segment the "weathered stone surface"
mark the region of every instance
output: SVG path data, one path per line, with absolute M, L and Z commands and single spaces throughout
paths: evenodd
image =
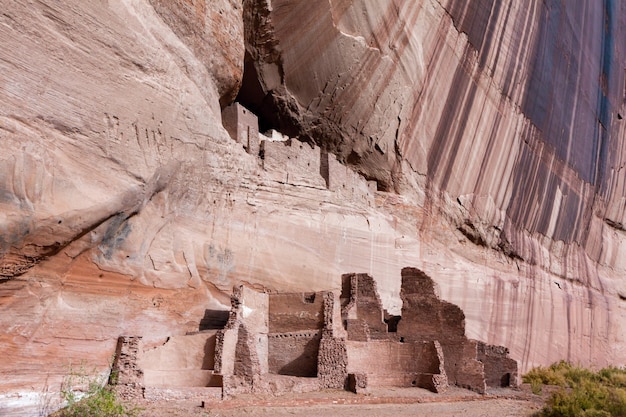
M 519 2 L 395 1 L 270 2 L 202 2 L 130 0 L 91 2 L 7 2 L 0 17 L 0 232 L 0 352 L 10 360 L 0 362 L 0 413 L 34 416 L 46 383 L 52 393 L 71 364 L 89 363 L 105 373 L 120 334 L 142 335 L 146 345 L 162 343 L 165 337 L 197 330 L 206 310 L 228 310 L 232 285 L 243 283 L 294 292 L 340 289 L 342 273 L 357 271 L 375 276 L 383 306 L 391 314 L 400 314 L 400 269 L 412 264 L 434 278 L 441 298 L 464 309 L 467 337 L 509 347 L 521 370 L 563 358 L 589 365 L 622 364 L 626 358 L 626 263 L 625 148 L 624 71 L 625 5 L 614 2 L 537 2 L 528 7 Z M 305 184 L 280 183 L 222 129 L 220 110 L 240 85 L 243 56 L 243 14 L 247 23 L 247 66 L 257 70 L 243 82 L 242 98 L 251 96 L 262 127 L 281 127 L 284 134 L 305 136 L 358 169 L 388 192 L 356 189 L 352 198 L 317 169 Z
M 342 316 L 345 322 L 349 340 L 353 340 L 368 341 L 370 338 L 375 339 L 385 338 L 387 335 L 387 326 L 382 319 L 384 315 L 380 298 L 377 290 L 376 281 L 370 276 L 366 274 L 346 274 L 342 276 L 342 294 L 345 304 L 342 308 Z
M 242 6 L 240 0 L 148 0 L 154 9 L 168 26 L 187 47 L 191 50 L 198 61 L 204 65 L 215 81 L 216 92 L 220 95 L 220 103 L 224 106 L 232 102 L 238 92 L 243 71 L 243 63 L 242 59 L 243 51 L 241 20 Z
M 518 378 L 517 365 L 513 359 L 507 357 L 509 352 L 505 347 L 499 346 L 488 345 L 479 342 L 477 346 L 477 359 L 484 363 L 484 369 L 487 386 L 500 386 L 516 386 Z
M 549 358 L 556 350 L 591 363 L 599 362 L 597 352 L 611 350 L 606 359 L 625 355 L 618 329 L 623 318 L 625 252 L 624 217 L 625 149 L 624 144 L 624 24 L 626 9 L 617 4 L 543 2 L 528 6 L 512 1 L 427 1 L 409 2 L 335 1 L 302 4 L 285 0 L 257 0 L 244 3 L 247 47 L 246 73 L 239 99 L 260 114 L 261 122 L 316 142 L 379 183 L 379 188 L 399 191 L 405 199 L 395 199 L 394 221 L 403 217 L 407 227 L 399 234 L 394 248 L 416 253 L 440 270 L 433 274 L 442 285 L 444 298 L 454 300 L 467 312 L 470 330 L 484 313 L 490 318 L 476 328 L 496 335 L 487 323 L 499 322 L 498 328 L 546 329 L 546 337 L 531 329 L 525 341 L 511 334 L 522 345 L 541 344 L 545 349 L 521 348 L 531 356 Z M 448 241 L 450 250 L 489 270 L 486 276 L 474 268 L 450 268 L 451 258 L 436 250 L 426 249 L 424 229 L 440 231 L 439 214 L 464 236 L 458 250 L 453 238 Z M 463 245 L 493 248 L 509 259 L 478 249 L 481 255 L 470 255 Z M 499 267 L 504 263 L 515 266 L 510 276 Z M 603 322 L 607 331 L 592 329 L 591 323 Z M 421 245 L 408 237 L 417 228 Z M 393 264 L 386 253 L 379 258 L 384 265 Z M 523 366 L 535 361 L 522 353 Z M 422 223 L 411 220 L 424 217 L 431 219 Z M 424 208 L 416 213 L 414 204 Z
M 62 376 L 85 363 L 85 369 L 105 372 L 115 349 L 117 337 L 124 334 L 145 335 L 146 343 L 153 343 L 167 334 L 198 330 L 197 319 L 205 309 L 227 309 L 228 296 L 221 295 L 195 271 L 179 264 L 189 253 L 190 235 L 205 233 L 197 228 L 210 228 L 210 222 L 200 219 L 205 211 L 196 202 L 207 201 L 207 208 L 225 205 L 221 197 L 214 205 L 209 178 L 216 178 L 214 168 L 223 172 L 222 182 L 238 176 L 231 167 L 246 165 L 235 156 L 216 158 L 234 149 L 220 122 L 220 91 L 237 90 L 242 70 L 220 73 L 205 59 L 218 60 L 213 52 L 204 57 L 191 50 L 161 18 L 147 1 L 120 1 L 104 2 L 4 2 L 0 22 L 0 139 L 4 148 L 0 160 L 0 242 L 1 318 L 0 352 L 11 359 L 0 364 L 0 415 L 36 415 L 39 394 L 56 395 Z M 207 4 L 207 14 L 214 13 L 213 4 L 225 10 L 229 20 L 206 17 L 236 46 L 220 50 L 241 67 L 243 56 L 241 5 L 229 2 Z M 206 245 L 206 254 L 227 269 L 229 253 L 226 246 Z M 181 212 L 197 213 L 182 220 Z M 152 265 L 147 275 L 142 272 L 147 263 Z
M 525 5 L 512 1 L 461 1 L 375 2 L 366 0 L 317 2 L 305 5 L 287 0 L 252 0 L 245 3 L 246 34 L 249 63 L 240 98 L 272 124 L 314 141 L 335 153 L 369 177 L 377 179 L 380 187 L 426 199 L 473 242 L 499 250 L 514 259 L 523 259 L 559 275 L 572 277 L 571 264 L 585 257 L 604 266 L 624 268 L 624 190 L 626 149 L 624 145 L 624 62 L 626 55 L 623 24 L 626 12 L 623 5 L 583 1 L 574 5 L 555 2 Z M 602 286 L 594 272 L 574 272 L 587 285 Z
M 138 364 L 140 358 L 142 353 L 142 346 L 141 337 L 121 336 L 118 340 L 110 379 L 109 383 L 114 386 L 118 395 L 125 400 L 143 398 L 144 380 L 144 371 Z

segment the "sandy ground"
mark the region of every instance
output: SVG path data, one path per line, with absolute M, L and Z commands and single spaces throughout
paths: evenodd
M 376 390 L 366 395 L 358 395 L 345 392 L 331 391 L 303 394 L 291 394 L 278 397 L 248 396 L 239 396 L 227 401 L 205 403 L 203 408 L 200 400 L 143 402 L 136 405 L 142 408 L 140 417 L 233 417 L 248 416 L 269 417 L 296 416 L 319 417 L 359 417 L 374 416 L 387 417 L 418 416 L 511 417 L 531 416 L 543 406 L 544 398 L 530 394 L 527 390 L 494 390 L 483 396 L 462 389 L 452 388 L 444 394 L 433 394 L 424 390 L 414 388 L 402 389 Z

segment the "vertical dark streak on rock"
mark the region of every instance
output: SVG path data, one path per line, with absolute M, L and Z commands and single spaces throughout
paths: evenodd
M 481 52 L 480 63 L 481 68 L 485 66 L 486 60 L 488 56 L 488 52 L 490 48 L 490 44 L 493 38 L 495 38 L 495 26 L 498 20 L 496 15 L 496 18 L 491 18 L 490 29 L 490 33 L 492 36 L 487 37 L 489 44 L 484 51 Z M 492 68 L 497 68 L 502 48 L 504 42 L 500 39 L 497 45 L 494 62 Z M 509 2 L 504 20 L 503 27 L 506 28 L 509 24 L 510 13 L 511 13 L 512 2 Z M 493 5 L 500 8 L 500 2 L 497 2 Z M 508 88 L 503 88 L 503 91 L 506 92 Z M 509 75 L 513 71 L 508 71 Z
M 428 173 L 441 189 L 445 189 L 448 184 L 453 168 L 469 115 L 473 107 L 477 86 L 465 65 L 460 65 L 456 69 L 446 102 L 435 135 L 433 144 L 428 156 Z M 468 63 L 473 50 L 466 46 L 462 60 L 463 63 Z
M 411 152 L 412 148 L 417 145 L 417 140 L 415 137 L 419 126 L 418 123 L 421 119 L 424 108 L 422 101 L 423 96 L 427 91 L 436 74 L 436 70 L 439 66 L 445 47 L 445 34 L 447 26 L 446 20 L 442 19 L 437 29 L 437 39 L 433 48 L 429 51 L 431 55 L 428 57 L 426 66 L 425 77 L 423 84 L 423 88 L 419 89 L 417 88 L 413 90 L 412 111 L 408 118 L 408 124 L 405 128 L 403 134 L 406 138 L 402 142 L 401 150 L 403 155 L 411 155 L 415 152 Z

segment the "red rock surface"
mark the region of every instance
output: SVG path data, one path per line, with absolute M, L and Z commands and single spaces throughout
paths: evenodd
M 71 1 L 6 4 L 0 16 L 0 238 L 0 404 L 2 415 L 36 415 L 42 391 L 57 391 L 61 378 L 82 363 L 105 372 L 119 334 L 141 335 L 148 344 L 162 343 L 167 336 L 197 330 L 206 309 L 228 309 L 231 286 L 240 283 L 286 291 L 339 290 L 343 272 L 367 272 L 376 279 L 384 307 L 392 314 L 400 314 L 400 269 L 417 266 L 438 282 L 438 295 L 464 309 L 467 336 L 508 347 L 522 369 L 563 359 L 589 365 L 622 364 L 626 358 L 626 261 L 624 89 L 626 6 L 617 2 L 537 3 L 436 1 L 387 2 L 347 1 L 206 1 L 114 0 L 106 2 Z M 221 126 L 220 107 L 230 102 L 241 83 L 240 99 L 261 115 L 261 125 L 314 141 L 380 184 L 369 199 L 322 187 L 315 166 L 304 185 L 285 182 L 234 141 Z M 244 35 L 247 40 L 247 73 L 243 77 Z

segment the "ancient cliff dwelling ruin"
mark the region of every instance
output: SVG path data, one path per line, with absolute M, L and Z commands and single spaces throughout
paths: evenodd
M 342 292 L 338 294 L 328 291 L 305 293 L 267 293 L 241 286 L 234 287 L 229 316 L 223 328 L 207 330 L 167 339 L 162 345 L 150 348 L 142 346 L 142 336 L 123 336 L 119 338 L 112 382 L 125 398 L 158 398 L 163 395 L 163 389 L 179 389 L 182 397 L 198 395 L 205 399 L 212 398 L 220 399 L 243 393 L 270 393 L 303 392 L 327 389 L 345 389 L 358 393 L 367 392 L 368 387 L 419 387 L 438 393 L 455 384 L 483 394 L 487 388 L 517 386 L 518 372 L 517 362 L 509 357 L 507 348 L 469 339 L 465 336 L 465 316 L 460 308 L 436 296 L 433 280 L 417 268 L 403 268 L 401 281 L 402 316 L 391 316 L 383 309 L 374 279 L 367 274 L 346 274 L 342 276 Z M 212 312 L 218 319 L 224 315 Z
M 374 193 L 377 189 L 377 181 L 368 181 L 344 163 L 339 162 L 334 154 L 325 151 L 316 145 L 305 143 L 285 135 L 272 129 L 265 134 L 259 133 L 259 122 L 257 116 L 238 102 L 235 102 L 222 111 L 222 122 L 232 139 L 241 144 L 247 153 L 258 159 L 262 167 L 275 182 L 287 185 L 326 189 L 335 193 L 343 199 L 350 201 L 357 200 L 364 203 L 368 206 L 372 206 Z
M 243 392 L 315 391 L 328 387 L 359 392 L 392 386 L 449 392 L 437 398 L 459 391 L 484 398 L 490 387 L 514 386 L 527 370 L 564 360 L 594 369 L 626 362 L 626 1 L 602 0 L 119 0 L 3 1 L 0 19 L 0 352 L 8 360 L 0 361 L 0 416 L 40 417 L 39 405 L 58 395 L 71 367 L 84 363 L 99 378 L 106 379 L 116 347 L 119 372 L 114 382 L 121 393 L 149 398 L 228 398 Z

